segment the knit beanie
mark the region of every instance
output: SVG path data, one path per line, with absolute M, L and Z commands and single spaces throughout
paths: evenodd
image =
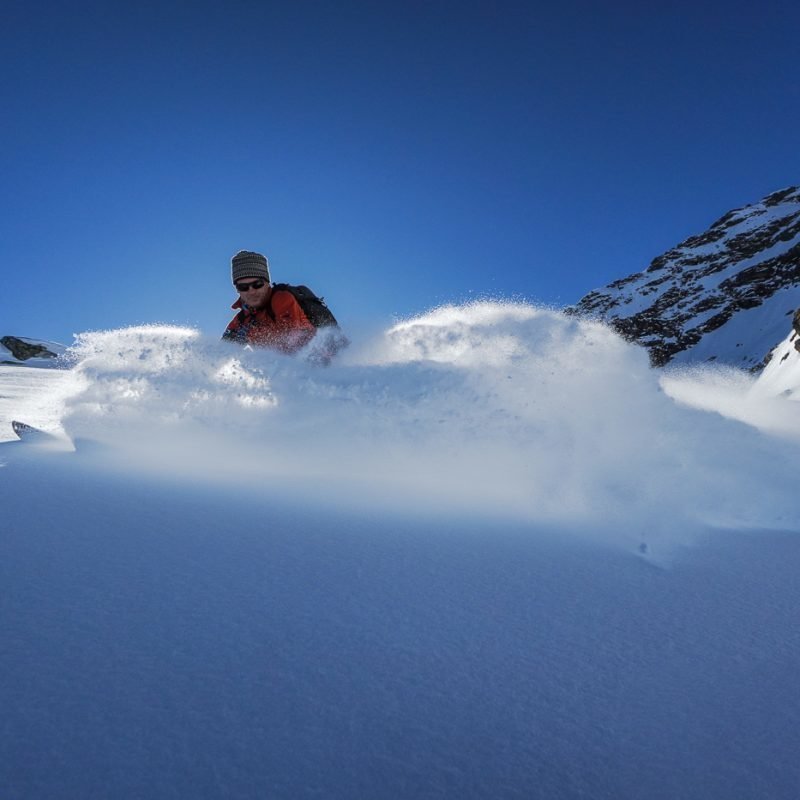
M 246 251 L 243 250 L 236 253 L 231 260 L 232 272 L 232 278 L 234 284 L 243 278 L 261 278 L 270 283 L 269 263 L 266 257 L 256 252 Z

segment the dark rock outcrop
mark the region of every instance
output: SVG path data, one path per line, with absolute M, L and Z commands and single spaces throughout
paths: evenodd
M 26 341 L 17 337 L 9 336 L 0 337 L 0 343 L 19 361 L 26 361 L 31 358 L 56 358 L 57 354 L 49 350 L 42 344 Z

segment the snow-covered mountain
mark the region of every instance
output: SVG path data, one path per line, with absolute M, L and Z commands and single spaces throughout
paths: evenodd
M 770 351 L 785 337 L 795 310 L 800 304 L 800 187 L 793 186 L 771 194 L 754 204 L 728 212 L 701 235 L 693 236 L 657 258 L 644 271 L 616 281 L 583 297 L 571 311 L 609 321 L 619 332 L 649 349 L 652 364 L 717 362 L 755 370 L 762 368 Z

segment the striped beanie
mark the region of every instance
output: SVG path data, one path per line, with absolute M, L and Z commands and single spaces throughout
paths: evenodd
M 270 280 L 269 266 L 267 258 L 259 253 L 243 250 L 236 253 L 231 260 L 232 272 L 232 279 L 234 284 L 243 278 L 263 278 L 268 284 Z

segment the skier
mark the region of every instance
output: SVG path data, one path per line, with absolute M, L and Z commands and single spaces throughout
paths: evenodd
M 319 327 L 330 327 L 321 345 L 308 355 L 312 361 L 327 364 L 335 353 L 349 342 L 340 332 L 335 319 L 322 300 L 305 287 L 296 287 L 285 284 L 271 285 L 268 260 L 264 255 L 250 251 L 238 251 L 231 260 L 233 284 L 240 296 L 231 307 L 239 311 L 223 333 L 223 339 L 249 345 L 272 348 L 286 354 L 294 354 L 307 345 L 315 336 Z

